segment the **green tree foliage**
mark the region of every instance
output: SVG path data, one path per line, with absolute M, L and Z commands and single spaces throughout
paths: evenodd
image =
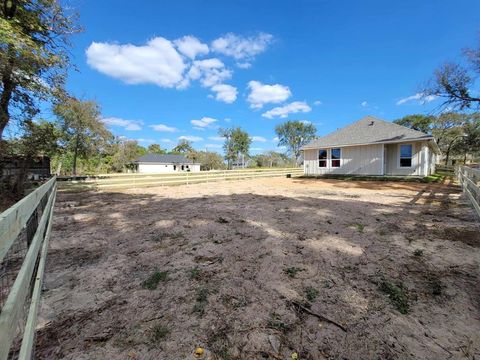
M 473 49 L 469 48 L 463 51 L 465 61 L 463 63 L 457 62 L 447 62 L 434 71 L 434 76 L 427 84 L 423 92 L 424 96 L 437 96 L 442 98 L 443 102 L 442 106 L 446 108 L 463 110 L 468 109 L 480 109 L 480 97 L 476 95 L 478 92 L 478 84 L 477 79 L 480 74 L 480 41 L 478 47 Z
M 107 150 L 110 155 L 109 162 L 109 171 L 118 172 L 126 171 L 128 169 L 132 169 L 134 161 L 139 157 L 146 154 L 147 150 L 143 147 L 139 145 L 137 141 L 133 140 L 129 140 L 118 138 L 116 138 Z
M 240 155 L 248 156 L 250 146 L 252 141 L 248 133 L 244 131 L 239 127 L 233 127 L 226 129 L 219 129 L 219 135 L 225 138 L 225 142 L 223 146 L 225 153 L 225 158 L 227 162 L 229 170 L 232 166 L 232 163 L 239 160 Z
M 259 154 L 253 157 L 255 161 L 257 167 L 283 167 L 288 166 L 292 164 L 291 160 L 284 154 L 273 151 L 268 151 L 261 154 Z
M 175 153 L 186 154 L 194 151 L 192 144 L 192 143 L 193 142 L 183 139 L 178 142 L 178 144 L 172 149 L 172 153 Z
M 75 176 L 77 172 L 77 157 L 88 157 L 103 151 L 104 150 L 108 140 L 112 139 L 112 134 L 106 129 L 104 124 L 100 120 L 100 110 L 98 104 L 93 101 L 81 101 L 72 97 L 68 97 L 64 101 L 57 103 L 54 107 L 54 112 L 58 119 L 59 123 L 64 135 L 64 147 L 65 151 L 73 153 L 72 168 L 72 172 Z
M 457 155 L 462 154 L 466 160 L 467 155 L 478 153 L 475 147 L 477 144 L 479 113 L 467 113 L 445 112 L 437 116 L 410 115 L 394 121 L 396 123 L 417 130 L 419 130 L 432 135 L 445 157 L 445 162 L 447 165 L 452 154 Z
M 419 131 L 429 134 L 431 131 L 432 126 L 437 117 L 433 116 L 430 116 L 418 114 L 414 114 L 412 115 L 408 115 L 400 119 L 395 120 L 394 123 L 413 129 Z
M 216 152 L 200 151 L 201 152 L 197 152 L 197 160 L 201 165 L 201 170 L 215 170 L 224 169 L 225 167 L 224 161 L 222 156 Z
M 152 144 L 148 146 L 147 151 L 148 153 L 157 154 L 164 154 L 167 152 L 161 148 L 159 144 Z
M 287 121 L 287 122 L 280 124 L 276 126 L 275 131 L 279 139 L 279 145 L 287 147 L 289 153 L 297 165 L 301 154 L 301 147 L 303 146 L 311 140 L 315 138 L 316 129 L 314 125 L 310 123 L 306 123 L 301 121 Z
M 48 100 L 60 93 L 65 83 L 66 71 L 69 65 L 69 36 L 79 30 L 76 24 L 76 16 L 67 14 L 64 7 L 56 0 L 0 0 L 0 141 L 2 138 L 4 129 L 11 120 L 12 114 L 16 114 L 17 119 L 20 123 L 33 118 L 38 112 L 38 102 Z

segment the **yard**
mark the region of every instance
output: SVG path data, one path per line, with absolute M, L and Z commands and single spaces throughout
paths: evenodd
M 38 359 L 194 359 L 194 349 L 199 346 L 205 349 L 202 359 L 293 359 L 297 353 L 299 359 L 471 359 L 480 357 L 480 223 L 457 186 L 447 181 L 441 184 L 271 178 L 195 185 L 106 192 L 58 193 L 51 244 L 48 256 L 36 351 Z

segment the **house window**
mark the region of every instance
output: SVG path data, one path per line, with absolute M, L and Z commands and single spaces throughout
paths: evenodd
M 323 149 L 319 150 L 319 167 L 327 167 L 327 150 Z
M 403 145 L 400 145 L 400 167 L 412 167 L 413 148 L 412 144 L 407 144 Z
M 341 160 L 341 149 L 339 148 L 333 148 L 335 149 L 331 149 L 331 167 L 340 167 Z

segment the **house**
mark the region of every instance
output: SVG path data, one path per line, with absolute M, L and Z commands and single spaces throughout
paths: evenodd
M 415 130 L 370 116 L 367 116 L 346 127 L 340 129 L 323 137 L 312 140 L 302 148 L 304 156 L 304 174 L 309 175 L 337 174 L 354 175 L 427 176 L 435 172 L 436 158 L 440 151 L 432 136 Z
M 185 172 L 200 172 L 200 163 L 195 163 L 187 158 L 183 155 L 159 154 L 147 154 L 140 157 L 134 162 L 136 171 L 140 173 L 162 173 Z

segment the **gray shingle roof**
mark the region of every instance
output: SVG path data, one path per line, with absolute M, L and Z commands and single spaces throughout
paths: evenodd
M 183 155 L 161 154 L 147 154 L 137 158 L 135 162 L 140 163 L 147 163 L 174 164 L 193 164 L 193 161 L 189 160 Z
M 365 144 L 385 143 L 399 141 L 420 140 L 429 140 L 434 138 L 432 136 L 415 130 L 370 116 L 366 116 L 358 121 L 343 128 L 337 130 L 325 136 L 313 140 L 302 148 L 304 149 L 354 145 Z

